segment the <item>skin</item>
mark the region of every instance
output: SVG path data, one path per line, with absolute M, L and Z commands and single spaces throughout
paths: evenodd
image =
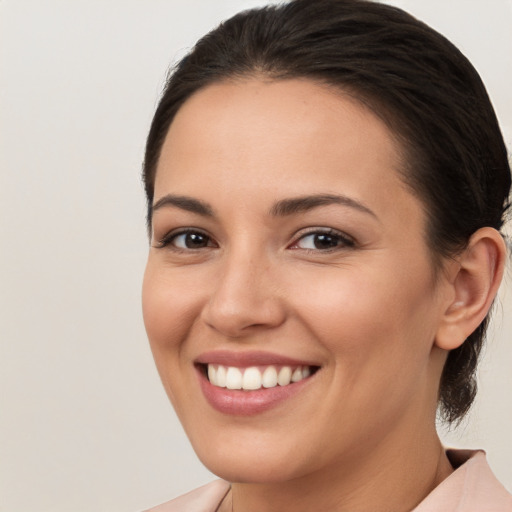
M 177 114 L 166 137 L 156 174 L 155 203 L 169 194 L 192 198 L 209 205 L 208 216 L 169 203 L 154 210 L 152 239 L 143 286 L 143 314 L 151 346 L 164 387 L 200 459 L 213 472 L 234 484 L 220 510 L 250 511 L 409 511 L 452 471 L 434 428 L 439 380 L 448 349 L 466 334 L 457 322 L 446 318 L 464 302 L 455 284 L 471 281 L 459 279 L 461 263 L 457 261 L 435 277 L 424 233 L 426 218 L 421 203 L 400 180 L 400 150 L 385 124 L 351 97 L 306 80 L 271 81 L 249 79 L 211 85 L 192 96 Z M 240 418 L 213 410 L 202 394 L 194 361 L 204 352 L 220 349 L 236 352 L 261 350 L 313 363 L 321 368 L 299 394 L 260 414 Z M 326 204 L 284 215 L 271 214 L 276 202 L 314 194 L 343 196 L 371 211 L 349 204 Z M 204 247 L 187 248 L 187 236 L 171 236 L 190 226 L 203 234 Z M 314 233 L 331 229 L 331 249 L 318 248 Z

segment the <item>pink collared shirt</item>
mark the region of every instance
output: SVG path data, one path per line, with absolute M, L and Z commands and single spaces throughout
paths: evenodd
M 448 450 L 447 454 L 451 462 L 457 469 L 427 496 L 412 512 L 512 512 L 512 497 L 493 474 L 487 462 L 484 451 L 456 450 Z M 230 487 L 229 483 L 222 480 L 217 480 L 166 503 L 150 509 L 146 512 L 215 512 Z
M 512 496 L 495 477 L 486 460 L 485 452 L 468 450 L 448 450 L 447 454 L 450 461 L 457 469 L 434 489 L 412 512 L 512 512 Z

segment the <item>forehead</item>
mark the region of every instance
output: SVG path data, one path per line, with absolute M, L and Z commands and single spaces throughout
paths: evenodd
M 198 91 L 179 109 L 169 129 L 165 145 L 172 144 L 174 139 L 181 135 L 183 140 L 175 140 L 176 144 L 183 148 L 182 143 L 200 139 L 217 143 L 226 136 L 238 146 L 231 148 L 232 155 L 238 147 L 244 148 L 252 143 L 264 144 L 272 140 L 283 144 L 322 138 L 325 144 L 333 142 L 340 146 L 346 141 L 345 146 L 355 143 L 355 138 L 365 134 L 372 137 L 374 147 L 393 152 L 397 149 L 391 131 L 354 95 L 337 88 L 305 79 L 267 80 L 253 78 L 216 83 Z
M 255 79 L 217 83 L 199 91 L 186 102 L 178 112 L 169 130 L 163 146 L 156 176 L 155 200 L 167 193 L 190 195 L 210 195 L 213 187 L 216 192 L 215 199 L 234 202 L 236 197 L 244 197 L 244 201 L 274 199 L 280 194 L 287 196 L 314 193 L 339 193 L 375 203 L 377 210 L 391 207 L 398 194 L 409 195 L 400 177 L 400 152 L 392 133 L 380 119 L 353 97 L 327 86 L 307 80 L 268 81 Z M 407 201 L 416 200 L 410 196 Z

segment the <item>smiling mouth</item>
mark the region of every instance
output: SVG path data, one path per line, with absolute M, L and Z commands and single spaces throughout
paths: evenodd
M 284 365 L 280 366 L 273 365 L 265 366 L 254 366 L 243 368 L 210 363 L 200 365 L 203 373 L 213 386 L 230 390 L 254 391 L 264 389 L 274 388 L 278 386 L 288 386 L 306 379 L 314 374 L 320 368 L 317 366 L 288 366 Z

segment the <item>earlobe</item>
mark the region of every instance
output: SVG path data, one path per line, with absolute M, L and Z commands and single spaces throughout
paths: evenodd
M 457 258 L 457 266 L 450 280 L 452 291 L 451 298 L 443 314 L 436 336 L 436 345 L 445 350 L 452 350 L 461 345 L 466 339 L 480 324 L 484 319 L 491 307 L 498 290 L 503 274 L 506 256 L 506 246 L 502 236 L 497 230 L 489 227 L 479 229 L 473 234 L 466 249 Z

